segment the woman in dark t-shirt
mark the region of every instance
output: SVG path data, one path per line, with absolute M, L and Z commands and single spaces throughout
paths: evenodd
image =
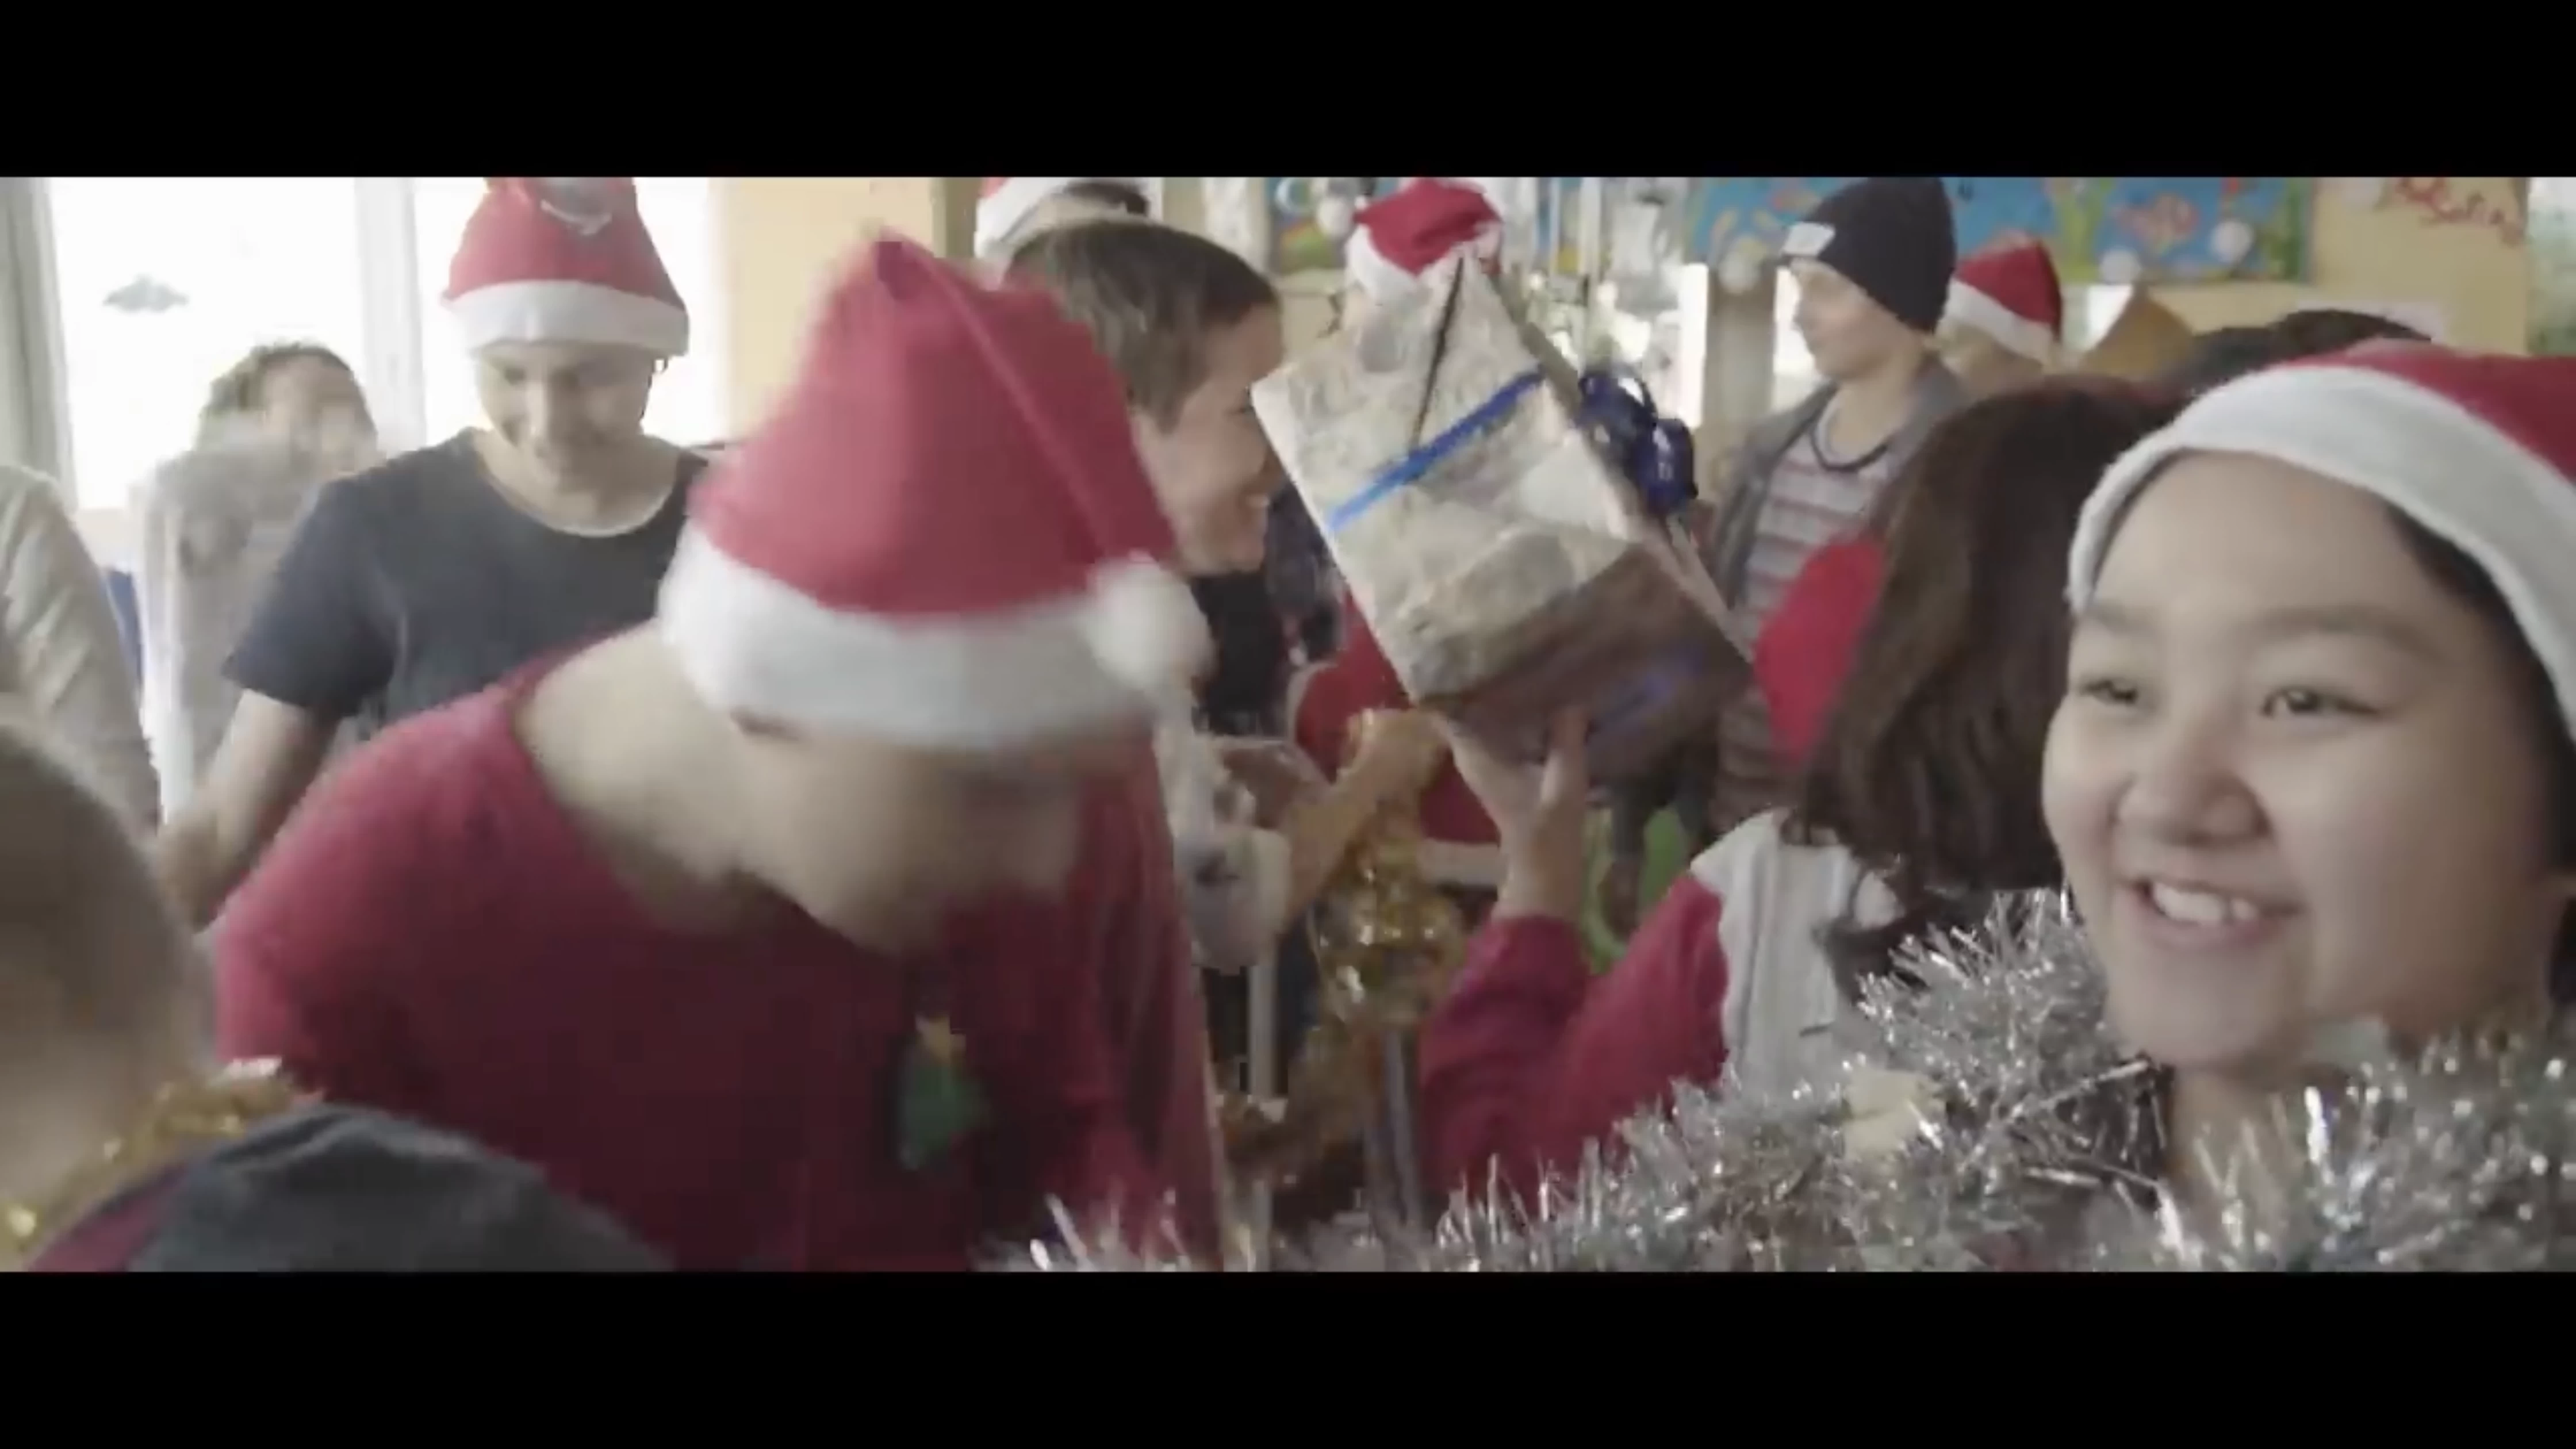
M 327 486 L 296 533 L 225 670 L 242 697 L 192 800 L 161 832 L 155 867 L 193 922 L 209 920 L 317 775 L 334 730 L 354 718 L 365 732 L 479 691 L 525 663 L 649 619 L 703 459 L 644 433 L 643 419 L 658 372 L 688 347 L 688 317 L 641 219 L 631 178 L 495 178 L 468 225 L 452 266 L 446 300 L 472 355 L 486 424 Z

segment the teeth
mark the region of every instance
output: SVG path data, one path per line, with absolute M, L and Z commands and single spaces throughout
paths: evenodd
M 2148 893 L 2152 904 L 2161 914 L 2180 922 L 2202 925 L 2218 925 L 2247 922 L 2256 918 L 2258 911 L 2250 902 L 2209 892 L 2191 890 L 2158 883 L 2150 885 Z

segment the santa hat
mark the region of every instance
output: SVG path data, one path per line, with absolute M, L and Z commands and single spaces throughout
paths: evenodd
M 2466 353 L 2428 344 L 2384 342 L 2251 373 L 2212 389 L 2113 464 L 2084 506 L 2070 556 L 2069 600 L 2080 608 L 2090 596 L 2116 524 L 2141 487 L 2171 460 L 2188 453 L 2219 451 L 2263 456 L 2338 480 L 2377 498 L 2469 556 L 2493 582 L 2555 686 L 2563 716 L 2576 729 L 2576 532 L 2576 358 L 2524 358 Z
M 451 263 L 445 301 L 471 351 L 502 342 L 584 343 L 630 347 L 664 358 L 686 354 L 689 320 L 641 217 L 632 178 L 490 178 Z
M 973 248 L 976 258 L 990 262 L 1002 260 L 1015 232 L 1039 207 L 1080 185 L 1102 183 L 1141 188 L 1140 178 L 1076 177 L 986 177 L 975 213 Z
M 1945 320 L 1962 324 L 1984 334 L 2014 354 L 2044 363 L 2053 361 L 2063 330 L 2063 288 L 2049 251 L 2036 240 L 1982 252 L 1961 263 L 1950 285 Z
M 1394 193 L 1360 210 L 1343 259 L 1348 279 L 1374 300 L 1387 301 L 1419 288 L 1423 275 L 1453 254 L 1467 248 L 1490 268 L 1501 240 L 1501 218 L 1484 190 L 1442 178 L 1416 177 Z
M 702 481 L 660 597 L 659 627 L 695 687 L 724 711 L 942 749 L 1008 750 L 1140 719 L 1186 688 L 1208 648 L 1206 627 L 1188 588 L 1164 566 L 1176 544 L 1135 450 L 1124 389 L 1086 332 L 1034 289 L 988 289 L 906 241 L 878 241 L 828 302 L 799 374 L 779 410 Z

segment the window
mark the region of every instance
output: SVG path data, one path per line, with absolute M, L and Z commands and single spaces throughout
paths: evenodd
M 198 413 L 214 380 L 256 344 L 285 340 L 315 340 L 362 367 L 368 338 L 354 178 L 45 178 L 55 299 L 62 347 L 62 408 L 68 424 L 67 484 L 84 510 L 121 510 L 134 483 L 161 461 L 192 446 Z
M 213 381 L 256 345 L 287 340 L 318 341 L 357 369 L 388 449 L 410 448 L 470 426 L 479 415 L 470 370 L 454 350 L 440 301 L 450 257 L 484 185 L 481 178 L 303 178 L 42 178 L 62 372 L 54 385 L 68 441 L 64 478 L 108 557 L 120 556 L 113 520 L 144 473 L 193 444 L 199 410 Z M 723 439 L 730 429 L 720 361 L 714 199 L 710 178 L 639 179 L 641 209 L 693 317 L 693 349 L 658 381 L 646 423 L 656 434 L 684 445 Z
M 672 281 L 691 311 L 690 354 L 674 361 L 655 386 L 645 425 L 656 436 L 685 445 L 715 442 L 730 436 L 724 376 L 716 351 L 721 280 L 717 270 L 714 200 L 710 178 L 638 178 L 639 206 Z M 418 373 L 423 396 L 422 441 L 440 440 L 477 423 L 481 417 L 471 369 L 457 351 L 441 299 L 451 260 L 467 221 L 484 190 L 483 178 L 414 178 L 412 188 L 415 270 L 421 342 Z

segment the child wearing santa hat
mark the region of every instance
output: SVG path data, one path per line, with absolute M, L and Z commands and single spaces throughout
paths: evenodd
M 2047 247 L 2033 238 L 1988 248 L 1962 262 L 1951 283 L 1947 307 L 1938 336 L 1942 356 L 1972 396 L 1983 396 L 2036 380 L 2056 364 L 2063 335 L 2065 294 Z
M 552 1192 L 538 1173 L 450 1134 L 358 1107 L 316 1101 L 266 1063 L 225 1068 L 211 1048 L 210 980 L 194 939 L 155 884 L 129 826 L 33 721 L 0 717 L 0 876 L 12 887 L 1 900 L 0 1027 L 0 1271 L 638 1271 L 661 1263 L 601 1213 Z
M 1173 534 L 1138 463 L 1124 391 L 1086 333 L 1036 292 L 989 288 L 905 242 L 884 240 L 832 294 L 786 400 L 699 488 L 654 620 L 392 730 L 327 780 L 236 897 L 217 938 L 223 1043 L 235 1055 L 272 1057 L 326 1095 L 424 1117 L 531 1161 L 687 1267 L 960 1268 L 982 1243 L 1040 1228 L 1047 1197 L 1155 1223 L 1167 1186 L 1139 1148 L 1103 1022 L 1105 986 L 1144 937 L 1178 931 L 1168 912 L 1117 931 L 1102 903 L 1133 888 L 1142 843 L 1113 787 L 1137 761 L 1151 722 L 1202 662 L 1208 641 L 1173 559 Z M 1205 1143 L 1206 1079 L 1191 1075 L 1183 1099 Z M 1196 1032 L 1166 1043 L 1177 1058 L 1200 1053 Z
M 1153 202 L 1138 178 L 1063 177 L 986 177 L 977 204 L 972 246 L 975 257 L 991 266 L 1005 265 L 1020 246 L 1044 231 L 1069 221 L 1100 217 L 1151 218 Z
M 2045 756 L 2045 810 L 2108 989 L 2109 1023 L 2123 1041 L 2171 1071 L 2170 1164 L 2188 1206 L 2277 1128 L 2266 1106 L 2283 1087 L 2304 1091 L 2319 1046 L 2388 1037 L 2406 1046 L 2464 1031 L 2545 1023 L 2576 991 L 2576 571 L 2576 360 L 2481 355 L 2392 341 L 2275 366 L 2216 387 L 2111 468 L 2088 503 L 2070 553 L 2071 681 Z
M 342 722 L 357 720 L 363 733 L 478 690 L 533 658 L 646 619 L 680 533 L 686 493 L 705 460 L 644 433 L 643 419 L 658 372 L 689 347 L 689 318 L 645 227 L 630 178 L 492 178 L 452 261 L 445 300 L 474 366 L 487 425 L 385 462 L 322 494 L 282 556 L 224 671 L 242 697 L 196 792 L 159 840 L 160 873 L 191 919 L 206 921 L 313 781 Z

